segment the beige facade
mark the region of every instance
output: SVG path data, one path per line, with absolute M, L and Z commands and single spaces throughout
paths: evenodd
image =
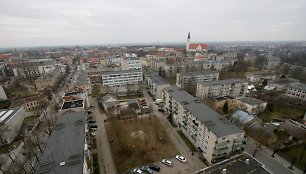
M 47 96 L 39 95 L 35 96 L 34 96 L 20 99 L 14 102 L 15 104 L 13 105 L 22 106 L 26 112 L 30 112 L 34 111 L 38 109 L 41 103 L 47 100 Z
M 219 73 L 215 71 L 204 71 L 202 72 L 197 72 L 181 73 L 177 73 L 176 80 L 176 85 L 182 88 L 186 87 L 184 86 L 190 83 L 195 85 L 198 83 L 203 82 L 207 82 L 214 81 L 219 79 Z
M 38 91 L 42 91 L 47 88 L 50 87 L 52 87 L 57 83 L 60 76 L 60 72 L 56 70 L 53 70 L 41 76 L 37 79 L 35 81 L 35 85 Z
M 265 110 L 267 103 L 267 102 L 251 97 L 246 97 L 242 98 L 239 98 L 235 100 L 238 108 L 250 112 L 248 113 L 257 114 Z
M 210 82 L 206 82 L 198 83 L 197 85 L 196 96 L 200 98 L 205 100 L 209 98 L 210 97 L 217 97 L 228 96 L 236 98 L 239 97 L 245 97 L 245 96 L 247 92 L 248 83 L 246 80 L 240 79 L 229 79 L 227 80 L 222 80 Z
M 306 100 L 306 84 L 293 84 L 295 85 L 290 85 L 287 89 L 286 94 L 286 98 L 290 99 L 294 99 L 299 100 L 303 102 L 305 102 Z
M 216 112 L 202 103 L 192 96 L 185 91 L 178 87 L 172 86 L 164 89 L 162 98 L 164 102 L 164 109 L 166 113 L 171 114 L 173 121 L 178 125 L 180 129 L 184 134 L 190 141 L 194 146 L 202 150 L 204 158 L 210 163 L 215 163 L 223 160 L 228 158 L 232 155 L 240 153 L 244 150 L 245 143 L 244 142 L 244 131 L 229 121 L 224 118 Z
M 161 99 L 162 97 L 162 90 L 165 88 L 170 86 L 170 83 L 164 79 L 162 78 L 157 74 L 149 74 L 151 75 L 147 75 L 146 82 L 146 83 L 149 93 L 155 97 L 155 99 Z

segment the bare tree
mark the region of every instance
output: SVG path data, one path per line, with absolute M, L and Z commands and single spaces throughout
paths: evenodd
M 7 161 L 2 158 L 0 158 L 0 170 L 3 174 L 7 174 L 6 173 L 3 168 L 3 166 L 7 163 L 5 162 Z
M 25 146 L 24 144 L 25 149 L 34 155 L 34 156 L 37 160 L 38 161 L 39 161 L 37 149 L 36 147 L 37 147 L 33 141 L 29 138 L 28 137 L 25 141 Z

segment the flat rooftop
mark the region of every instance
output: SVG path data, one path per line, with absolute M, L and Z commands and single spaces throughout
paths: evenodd
M 238 100 L 245 103 L 252 105 L 256 105 L 266 103 L 265 101 L 255 98 L 251 97 L 246 97 L 237 99 Z
M 273 174 L 264 168 L 263 164 L 258 161 L 247 153 L 243 153 L 231 159 L 226 160 L 204 169 L 202 173 L 207 174 L 222 174 L 224 169 L 226 169 L 226 173 L 229 174 Z
M 119 70 L 117 71 L 103 71 L 102 74 L 103 75 L 120 74 L 131 73 L 142 73 L 142 71 L 140 70 Z
M 149 74 L 148 77 L 149 78 L 157 85 L 164 85 L 165 83 L 165 85 L 169 84 L 170 86 L 170 83 L 166 80 L 159 76 L 158 74 L 154 73 L 153 74 Z
M 302 83 L 298 84 L 293 84 L 289 86 L 292 88 L 293 88 L 301 90 L 306 91 L 306 84 Z
M 0 123 L 4 123 L 5 125 L 13 116 L 14 118 L 15 113 L 19 111 L 21 108 L 19 107 L 12 109 L 9 110 L 7 109 L 0 110 Z
M 61 110 L 73 108 L 84 107 L 84 100 L 80 99 L 82 100 L 76 100 L 65 102 L 63 104 Z
M 224 118 L 218 113 L 204 104 L 182 89 L 178 87 L 174 86 L 173 86 L 163 89 L 165 90 L 172 95 L 173 98 L 184 106 L 184 108 L 194 115 L 197 119 L 212 131 L 217 137 L 221 137 L 237 133 L 243 133 L 244 131 L 235 125 L 235 124 Z
M 58 118 L 50 136 L 46 147 L 43 154 L 37 167 L 36 174 L 83 174 L 84 155 L 85 137 L 85 124 L 87 115 L 85 111 L 81 111 L 79 112 L 71 112 L 63 115 Z
M 224 80 L 220 80 L 209 82 L 201 82 L 199 83 L 205 86 L 210 86 L 221 85 L 225 85 L 235 83 L 248 83 L 246 80 L 242 79 L 228 79 Z

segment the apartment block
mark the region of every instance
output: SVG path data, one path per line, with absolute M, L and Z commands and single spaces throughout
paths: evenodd
M 37 166 L 36 174 L 42 174 L 40 173 L 49 174 L 59 173 L 74 174 L 82 174 L 89 173 L 89 165 L 90 161 L 88 161 L 89 157 L 88 143 L 86 139 L 86 133 L 87 129 L 86 120 L 87 113 L 83 111 L 79 112 L 69 112 L 59 117 L 56 122 L 43 153 Z
M 36 88 L 38 91 L 42 91 L 47 88 L 52 87 L 58 82 L 60 76 L 60 72 L 58 70 L 54 69 L 55 70 L 52 70 L 44 74 L 43 74 L 34 81 L 35 83 Z
M 7 110 L 8 109 L 0 110 L 0 128 L 2 132 L 1 134 L 1 138 L 0 145 L 10 144 L 18 134 L 20 130 L 26 114 L 25 115 L 25 111 L 23 107 L 18 107 L 13 109 Z
M 191 84 L 195 85 L 198 83 L 204 82 L 208 82 L 215 81 L 219 79 L 219 73 L 215 71 L 203 71 L 201 72 L 195 72 L 177 73 L 176 80 L 176 85 L 182 88 L 184 88 L 187 84 Z
M 126 70 L 122 70 L 120 71 L 104 71 L 102 74 L 102 83 L 103 85 L 107 85 L 111 87 L 116 87 L 125 86 L 128 84 L 138 84 L 142 82 L 143 80 L 143 75 L 142 71 L 134 71 Z
M 296 84 L 290 85 L 287 89 L 286 94 L 286 98 L 299 100 L 303 102 L 305 102 L 306 100 L 306 84 L 300 83 L 301 84 Z
M 228 96 L 236 98 L 241 97 L 245 97 L 245 96 L 247 92 L 248 83 L 246 80 L 240 79 L 228 79 L 226 80 L 221 80 L 210 82 L 202 82 L 197 84 L 197 87 L 196 96 L 204 100 L 210 97 L 217 97 Z
M 210 163 L 215 163 L 223 160 L 228 158 L 233 155 L 241 153 L 244 149 L 245 144 L 244 139 L 245 132 L 241 129 L 229 121 L 224 118 L 212 109 L 205 105 L 182 89 L 176 86 L 172 86 L 164 89 L 163 91 L 162 98 L 164 102 L 164 109 L 166 113 L 171 114 L 174 121 L 180 129 L 193 145 L 201 150 L 204 157 Z
M 165 88 L 170 86 L 170 83 L 166 80 L 160 77 L 157 73 L 155 73 L 147 75 L 146 85 L 147 85 L 148 91 L 151 95 L 155 97 L 155 99 L 161 99 L 162 97 L 162 90 Z
M 142 64 L 140 58 L 134 57 L 125 57 L 127 58 L 122 58 L 122 64 L 121 62 L 122 70 L 128 70 L 141 71 L 142 69 Z
M 49 71 L 54 69 L 55 64 L 55 60 L 49 59 L 33 59 L 35 60 L 30 60 L 23 62 L 21 62 L 11 65 L 14 75 L 15 76 L 23 78 L 33 78 L 41 76 L 41 75 L 46 73 Z

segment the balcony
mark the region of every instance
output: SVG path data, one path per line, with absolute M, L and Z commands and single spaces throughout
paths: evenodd
M 215 143 L 216 148 L 218 145 L 218 147 L 222 146 L 226 146 L 231 142 L 228 140 L 226 141 L 218 142 L 217 140 Z
M 212 158 L 215 159 L 225 157 L 227 157 L 228 154 L 226 152 L 222 153 L 218 154 L 219 153 L 214 153 L 212 154 Z
M 217 154 L 216 155 L 227 153 L 228 149 L 228 146 L 227 148 L 217 149 L 216 148 L 213 154 Z

